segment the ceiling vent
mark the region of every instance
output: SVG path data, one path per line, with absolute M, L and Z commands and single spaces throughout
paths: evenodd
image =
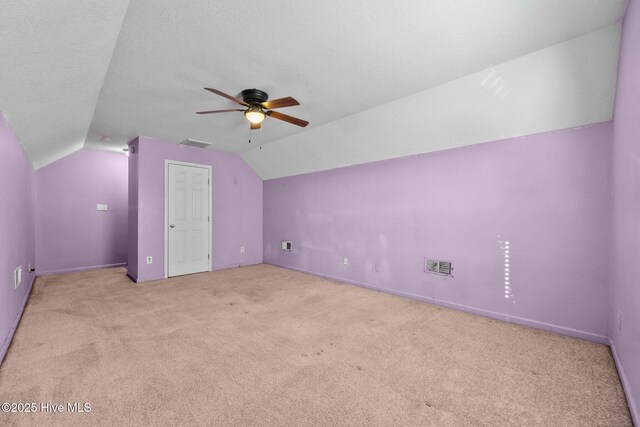
M 212 145 L 212 143 L 193 139 L 187 139 L 183 141 L 179 144 L 186 145 L 201 148 L 206 148 Z

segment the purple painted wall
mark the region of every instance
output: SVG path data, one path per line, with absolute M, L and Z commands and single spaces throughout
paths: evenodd
M 76 152 L 37 171 L 36 176 L 37 201 L 36 222 L 36 263 L 38 275 L 126 264 L 127 260 L 128 159 L 123 153 L 119 153 L 84 149 Z M 96 211 L 96 204 L 108 204 L 108 211 Z
M 640 1 L 631 0 L 624 18 L 613 126 L 614 140 L 612 154 L 613 245 L 611 262 L 612 280 L 612 297 L 610 333 L 614 354 L 636 425 L 640 425 L 640 273 L 638 256 L 640 256 L 640 48 Z
M 139 173 L 138 162 L 139 156 L 136 154 L 139 149 L 138 137 L 133 140 L 129 143 L 128 172 L 128 228 L 127 251 L 128 274 L 133 280 L 137 280 L 138 274 L 138 177 Z
M 209 165 L 212 165 L 212 261 L 214 270 L 241 265 L 261 263 L 263 251 L 262 234 L 262 181 L 239 155 L 175 144 L 141 136 L 138 140 L 138 150 L 133 156 L 138 156 L 138 173 L 137 177 L 138 187 L 138 203 L 137 207 L 138 235 L 129 237 L 136 240 L 138 254 L 136 274 L 138 282 L 164 278 L 164 189 L 165 160 L 172 160 Z M 153 256 L 153 264 L 146 264 L 146 256 Z M 245 246 L 245 253 L 240 253 L 240 246 Z
M 609 270 L 603 266 L 610 240 L 609 203 L 611 122 L 586 127 L 552 132 L 422 155 L 267 181 L 264 185 L 264 260 L 268 263 L 384 290 L 401 295 L 438 303 L 600 342 L 606 342 L 609 292 L 608 287 Z M 455 270 L 453 279 L 423 272 L 424 256 L 451 261 Z M 280 240 L 293 240 L 292 253 L 280 250 Z M 509 289 L 505 289 L 505 263 L 509 260 Z M 504 253 L 507 240 L 510 253 Z M 346 256 L 350 265 L 342 265 Z
M 31 289 L 36 274 L 28 272 L 28 263 L 35 264 L 34 205 L 34 171 L 23 149 L 11 131 L 4 116 L 0 112 L 0 180 L 3 184 L 0 188 L 0 278 L 0 353 L 0 363 L 4 357 Z M 22 284 L 15 290 L 13 281 L 14 269 L 21 264 L 23 270 Z

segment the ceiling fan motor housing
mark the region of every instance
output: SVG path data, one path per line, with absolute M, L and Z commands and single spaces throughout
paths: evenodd
M 268 100 L 268 94 L 265 92 L 255 88 L 253 89 L 247 89 L 242 91 L 241 94 L 244 102 L 251 105 L 254 104 L 259 104 Z

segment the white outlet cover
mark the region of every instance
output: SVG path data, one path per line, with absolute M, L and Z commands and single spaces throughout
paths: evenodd
M 245 248 L 246 247 L 242 246 L 240 248 L 240 253 L 245 253 Z
M 107 211 L 107 204 L 97 204 L 96 207 L 96 211 Z
M 148 264 L 152 264 L 153 261 L 152 256 L 148 256 L 147 258 L 146 256 L 146 263 Z
M 343 265 L 349 265 L 349 260 L 348 258 L 344 258 L 343 261 Z

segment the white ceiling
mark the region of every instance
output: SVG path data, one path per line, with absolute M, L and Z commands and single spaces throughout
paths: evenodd
M 83 147 L 128 4 L 128 0 L 84 0 L 80 2 L 71 0 L 4 1 L 0 9 L 0 109 L 5 115 L 12 129 L 36 168 L 46 165 Z
M 597 102 L 592 108 L 574 110 L 568 123 L 586 124 L 610 114 L 613 97 L 608 89 L 615 80 L 619 26 L 625 7 L 625 0 L 498 0 L 373 2 L 361 0 L 345 2 L 196 0 L 185 2 L 166 0 L 131 0 L 123 20 L 127 1 L 33 1 L 4 5 L 0 20 L 0 107 L 37 168 L 41 167 L 82 147 L 118 148 L 139 134 L 177 142 L 190 138 L 211 141 L 216 149 L 242 153 L 263 178 L 274 177 L 436 149 L 441 146 L 430 135 L 450 136 L 444 128 L 429 130 L 433 122 L 421 125 L 426 134 L 416 134 L 415 122 L 404 120 L 402 97 L 413 102 L 428 100 L 431 109 L 444 103 L 454 116 L 457 106 L 467 112 L 466 101 L 478 95 L 466 81 L 493 70 L 510 76 L 513 94 L 530 85 L 533 69 L 543 73 L 537 81 L 543 88 L 546 77 L 559 95 L 595 85 L 602 98 L 578 95 L 571 98 Z M 293 95 L 303 105 L 280 110 L 312 122 L 304 129 L 268 118 L 259 132 L 251 132 L 240 112 L 196 117 L 194 111 L 235 108 L 233 103 L 201 89 L 207 85 L 235 95 L 245 88 L 258 87 L 276 98 Z M 361 135 L 376 138 L 369 127 L 374 117 L 365 110 L 383 112 L 374 128 L 393 139 L 408 140 L 405 152 L 386 149 L 390 141 L 378 139 L 373 156 L 361 156 Z M 569 83 L 567 58 L 575 58 L 574 64 L 602 66 L 569 89 L 554 86 Z M 314 162 L 313 144 L 322 143 L 328 137 L 334 155 Z M 551 114 L 536 118 L 535 131 L 548 130 L 562 124 Z M 487 125 L 479 118 L 465 123 L 467 134 Z M 521 120 L 506 109 L 496 109 L 504 123 Z M 559 44 L 568 46 L 537 57 L 528 54 Z M 565 70 L 546 74 L 544 65 L 565 63 Z M 584 52 L 594 45 L 604 56 L 600 61 Z M 453 146 L 482 141 L 454 136 Z M 527 55 L 527 63 L 514 66 L 499 65 Z M 600 35 L 582 42 L 566 42 L 594 32 Z M 304 164 L 303 168 L 293 168 L 276 160 L 284 155 L 289 163 Z M 100 141 L 104 135 L 112 138 L 111 144 Z M 522 130 L 506 128 L 507 135 Z M 576 77 L 585 73 L 573 67 Z M 458 86 L 442 92 L 450 83 Z M 260 143 L 264 150 L 251 150 Z
M 243 157 L 263 179 L 270 179 L 475 144 L 484 142 L 608 121 L 612 119 L 620 35 L 620 23 L 532 53 L 426 90 L 276 141 L 242 153 Z

